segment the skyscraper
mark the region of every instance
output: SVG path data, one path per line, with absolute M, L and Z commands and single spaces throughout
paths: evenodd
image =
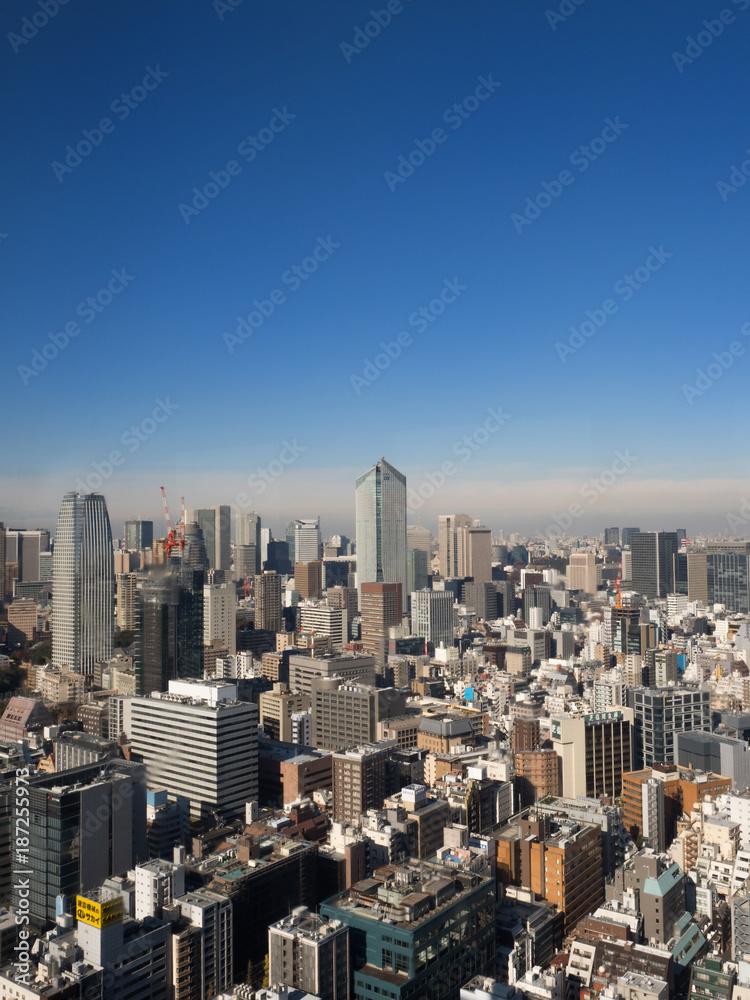
M 294 541 L 295 557 L 294 562 L 310 562 L 319 560 L 321 552 L 320 518 L 312 519 L 299 519 L 294 522 Z
M 202 678 L 204 663 L 204 572 L 200 569 L 183 568 L 161 575 L 153 575 L 144 582 L 141 593 L 141 623 L 138 671 L 138 692 L 145 695 L 166 690 L 170 680 L 180 678 Z
M 466 558 L 464 550 L 465 531 L 472 526 L 471 516 L 464 514 L 439 515 L 438 522 L 438 549 L 440 572 L 444 578 L 466 576 Z
M 208 508 L 185 510 L 186 523 L 195 521 L 202 531 L 210 568 L 223 570 L 229 579 L 231 556 L 231 544 L 230 540 L 231 520 L 231 509 L 229 505 L 217 505 Z
M 402 611 L 407 608 L 406 570 L 406 477 L 382 458 L 379 462 L 357 479 L 355 491 L 356 503 L 357 581 L 360 596 L 362 584 L 369 583 L 401 584 Z
M 256 578 L 255 589 L 255 629 L 262 629 L 277 632 L 281 630 L 281 620 L 282 616 L 281 603 L 281 577 L 274 571 L 266 571 Z
M 138 550 L 151 547 L 153 542 L 153 521 L 149 520 L 142 520 L 140 518 L 125 521 L 124 526 L 124 547 L 128 550 Z
M 6 533 L 6 562 L 18 564 L 18 574 L 17 579 L 22 582 L 41 580 L 40 555 L 49 550 L 50 542 L 50 536 L 48 531 L 44 529 L 9 529 Z
M 261 571 L 261 516 L 254 512 L 238 514 L 236 520 L 236 544 L 238 548 L 246 546 L 254 546 L 254 555 L 255 559 L 252 571 L 253 576 Z M 245 574 L 238 573 L 235 575 L 244 577 Z
M 454 606 L 453 593 L 449 591 L 433 591 L 425 589 L 411 593 L 411 626 L 413 634 L 424 638 L 436 648 L 442 643 L 447 647 L 452 647 L 454 639 Z
M 676 532 L 639 532 L 631 536 L 632 564 L 632 586 L 634 590 L 649 598 L 665 597 L 674 590 L 674 559 L 678 548 Z
M 63 497 L 57 523 L 53 561 L 52 662 L 59 666 L 66 665 L 83 674 L 92 674 L 94 662 L 112 657 L 114 620 L 114 560 L 111 530 L 105 499 L 101 494 L 81 495 L 72 491 Z
M 380 663 L 385 663 L 387 656 L 389 633 L 390 627 L 401 625 L 403 601 L 400 583 L 362 583 L 361 588 L 361 639 L 366 652 L 376 657 Z

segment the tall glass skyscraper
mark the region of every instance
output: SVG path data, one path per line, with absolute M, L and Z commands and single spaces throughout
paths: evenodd
M 72 491 L 63 497 L 58 518 L 53 553 L 53 571 L 52 663 L 61 666 L 66 665 L 82 674 L 92 674 L 94 662 L 112 657 L 114 621 L 114 560 L 111 529 L 105 498 L 100 494 L 82 495 Z
M 360 590 L 363 583 L 401 583 L 402 589 L 403 611 L 407 608 L 408 597 L 406 563 L 406 477 L 381 457 L 380 461 L 356 480 L 355 494 L 356 498 L 357 585 Z

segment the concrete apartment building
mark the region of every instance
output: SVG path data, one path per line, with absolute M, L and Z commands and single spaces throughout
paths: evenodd
M 560 759 L 554 749 L 521 750 L 514 754 L 515 784 L 518 809 L 532 805 L 537 801 L 550 795 L 557 796 L 561 794 L 560 783 Z
M 293 742 L 294 728 L 294 714 L 306 712 L 310 706 L 310 698 L 298 692 L 291 692 L 283 682 L 278 682 L 273 685 L 273 691 L 261 692 L 258 697 L 259 717 L 260 725 L 266 737 L 284 742 Z
M 671 841 L 676 831 L 676 821 L 683 813 L 690 814 L 695 807 L 704 801 L 731 790 L 731 779 L 721 775 L 699 771 L 673 764 L 660 763 L 651 767 L 622 774 L 623 821 L 626 829 L 634 839 L 643 833 L 643 785 L 653 778 L 663 783 L 664 812 L 667 846 Z
M 377 739 L 379 725 L 387 719 L 405 715 L 407 691 L 394 688 L 379 688 L 345 682 L 335 676 L 312 679 L 311 708 L 312 744 L 318 748 L 336 751 L 355 745 L 372 742 Z
M 380 809 L 387 793 L 387 764 L 396 745 L 394 740 L 383 740 L 333 754 L 333 822 L 357 823 L 362 815 L 370 809 Z
M 340 921 L 313 914 L 305 907 L 298 907 L 287 917 L 269 926 L 269 983 L 281 983 L 329 1000 L 349 1000 L 350 963 L 349 958 L 349 927 Z
M 496 840 L 498 879 L 503 882 L 523 886 L 554 905 L 564 913 L 564 932 L 570 932 L 582 918 L 604 901 L 604 878 L 601 828 L 597 825 L 577 822 L 564 817 L 556 820 L 548 814 L 539 814 L 538 819 L 524 818 L 494 833 Z
M 376 680 L 376 662 L 374 656 L 332 651 L 313 656 L 296 653 L 289 656 L 289 688 L 311 697 L 312 693 L 312 682 L 314 678 L 338 676 L 342 681 L 373 686 Z

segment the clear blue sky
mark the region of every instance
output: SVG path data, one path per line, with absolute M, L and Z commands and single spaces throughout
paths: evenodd
M 244 491 L 269 524 L 320 512 L 324 533 L 353 528 L 353 478 L 383 454 L 417 486 L 446 460 L 456 464 L 444 487 L 419 510 L 428 526 L 442 509 L 466 509 L 497 529 L 534 530 L 578 498 L 581 486 L 629 447 L 638 460 L 580 517 L 581 530 L 609 523 L 716 529 L 750 491 L 745 394 L 750 361 L 747 239 L 750 183 L 721 195 L 716 186 L 750 156 L 747 79 L 750 2 L 583 3 L 553 25 L 541 0 L 404 0 L 382 28 L 372 19 L 387 3 L 293 0 L 230 3 L 68 0 L 45 24 L 38 2 L 10 0 L 2 5 L 4 159 L 0 219 L 5 333 L 4 522 L 53 524 L 60 495 L 118 450 L 124 460 L 102 484 L 118 535 L 122 516 L 160 516 L 159 484 L 166 484 L 173 506 L 233 502 Z M 684 388 L 737 339 L 745 353 L 689 403 Z M 274 312 L 231 352 L 222 336 L 276 289 Z M 464 461 L 453 447 L 499 407 L 511 417 Z M 261 494 L 246 488 L 247 478 L 277 460 L 286 440 L 304 449 Z M 446 280 L 466 287 L 423 332 L 408 318 L 444 291 Z M 73 321 L 81 330 L 38 374 L 29 374 L 33 353 Z M 365 362 L 403 331 L 411 338 L 378 378 L 363 384 Z M 612 315 L 571 354 L 558 347 L 608 298 Z M 91 322 L 78 305 L 108 286 L 113 270 L 133 276 Z M 237 171 L 200 212 L 182 208 L 232 159 Z M 530 225 L 511 221 L 566 169 L 568 174 Z M 111 122 L 79 164 L 65 155 L 104 119 Z M 648 262 L 656 269 L 637 291 L 616 283 Z M 302 281 L 291 271 L 316 249 L 324 260 Z M 178 407 L 161 424 L 147 423 L 158 398 Z M 422 163 L 414 150 L 437 129 L 442 138 Z M 145 420 L 144 438 L 135 449 L 121 438 Z M 720 33 L 704 51 L 687 37 L 710 38 L 704 19 Z M 412 155 L 412 175 L 395 180 L 400 158 Z

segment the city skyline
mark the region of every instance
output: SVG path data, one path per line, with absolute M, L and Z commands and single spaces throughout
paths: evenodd
M 749 493 L 740 404 L 748 331 L 743 244 L 750 201 L 743 187 L 742 66 L 747 23 L 739 3 L 713 46 L 689 62 L 684 55 L 706 14 L 695 5 L 625 13 L 584 5 L 553 23 L 541 1 L 502 9 L 438 1 L 428 11 L 408 3 L 362 47 L 350 48 L 370 9 L 339 4 L 287 18 L 280 9 L 196 7 L 196 18 L 180 19 L 174 7 L 131 6 L 116 17 L 93 4 L 63 5 L 45 28 L 10 47 L 9 78 L 16 99 L 4 108 L 9 133 L 23 137 L 3 186 L 1 252 L 6 274 L 10 365 L 6 402 L 25 417 L 25 439 L 9 442 L 2 483 L 4 522 L 52 525 L 58 497 L 83 483 L 108 494 L 114 517 L 159 517 L 158 484 L 195 506 L 227 502 L 244 493 L 266 517 L 301 516 L 283 501 L 305 481 L 312 511 L 327 519 L 352 517 L 343 487 L 371 454 L 388 454 L 416 485 L 447 462 L 455 467 L 439 506 L 473 510 L 490 525 L 539 529 L 628 448 L 639 460 L 590 511 L 593 526 L 620 510 L 660 528 L 671 501 L 676 519 L 710 531 Z M 20 17 L 8 6 L 1 15 L 7 39 L 19 32 Z M 254 406 L 240 419 L 235 385 L 250 388 Z M 550 500 L 524 522 L 533 492 Z M 64 51 L 69 72 L 56 72 L 54 58 Z M 442 512 L 427 501 L 421 514 Z M 423 405 L 428 385 L 436 403 Z M 284 370 L 283 382 L 263 373 Z
M 677 479 L 661 483 L 657 492 L 648 482 L 625 478 L 609 486 L 601 468 L 588 475 L 582 468 L 580 474 L 554 480 L 532 479 L 488 486 L 485 480 L 472 480 L 468 490 L 466 481 L 447 478 L 445 484 L 420 505 L 407 503 L 407 523 L 427 526 L 436 539 L 439 515 L 451 510 L 471 509 L 473 517 L 491 528 L 493 535 L 516 533 L 529 536 L 559 533 L 569 518 L 568 536 L 599 534 L 610 524 L 640 523 L 642 530 L 673 530 L 673 525 L 687 526 L 689 535 L 726 535 L 730 537 L 750 536 L 750 480 L 685 481 Z M 276 538 L 284 538 L 284 527 L 289 520 L 307 516 L 310 511 L 320 512 L 322 538 L 340 532 L 355 538 L 355 507 L 351 494 L 351 481 L 361 473 L 362 464 L 341 470 L 326 469 L 317 480 L 307 469 L 288 469 L 274 492 L 248 498 L 246 481 L 239 477 L 227 477 L 225 488 L 216 482 L 196 496 L 195 506 L 230 505 L 233 528 L 238 514 L 257 512 Z M 109 488 L 103 487 L 116 537 L 122 537 L 125 520 L 153 520 L 155 538 L 167 535 L 158 489 L 146 482 Z M 50 503 L 33 508 L 22 501 L 23 484 L 16 484 L 17 504 L 4 506 L 1 513 L 6 527 L 54 530 L 61 493 L 52 495 L 53 483 L 47 481 Z M 173 504 L 173 520 L 179 517 L 180 478 L 167 493 Z M 411 491 L 430 484 L 430 479 L 413 474 L 407 465 L 407 480 Z M 685 494 L 694 496 L 695 507 L 685 505 Z M 489 496 L 498 496 L 497 503 L 490 505 Z M 298 496 L 305 497 L 302 511 Z M 640 497 L 652 497 L 648 505 Z M 239 505 L 236 500 L 251 500 Z M 187 491 L 186 502 L 193 499 Z

